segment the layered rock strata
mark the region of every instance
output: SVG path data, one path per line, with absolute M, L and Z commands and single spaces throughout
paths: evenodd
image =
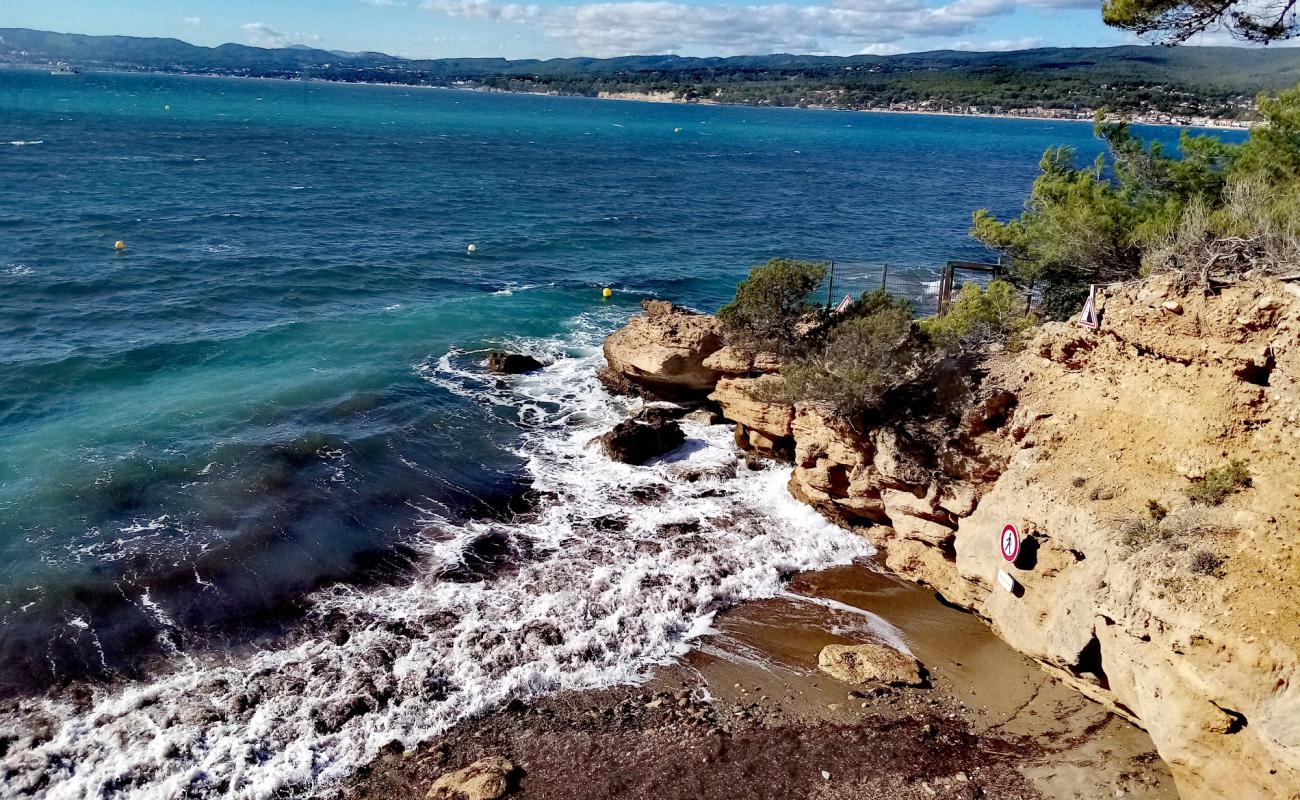
M 993 354 L 973 364 L 946 363 L 927 380 L 897 392 L 880 415 L 851 424 L 816 406 L 773 401 L 776 376 L 725 345 L 713 318 L 661 309 L 634 320 L 605 344 L 612 373 L 635 386 L 683 386 L 709 397 L 736 426 L 739 446 L 794 462 L 790 492 L 840 524 L 860 531 L 880 547 L 885 566 L 985 618 L 1001 637 L 1064 681 L 1148 730 L 1187 798 L 1300 799 L 1300 462 L 1300 293 L 1294 285 L 1257 277 L 1209 294 L 1180 295 L 1168 281 L 1116 286 L 1102 292 L 1100 331 L 1051 322 L 1021 352 Z M 1244 463 L 1249 479 L 1211 504 L 1192 489 L 1213 480 L 1233 459 Z M 998 543 L 1006 525 L 1014 526 L 1023 541 L 1014 563 L 1005 560 Z

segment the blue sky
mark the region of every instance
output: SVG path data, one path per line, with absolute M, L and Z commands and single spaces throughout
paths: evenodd
M 1100 24 L 1099 0 L 686 0 L 281 0 L 205 2 L 201 0 L 2 0 L 0 27 L 25 27 L 66 32 L 174 37 L 204 45 L 237 42 L 269 47 L 296 44 L 343 50 L 377 50 L 410 57 L 501 56 L 512 58 L 671 52 L 686 55 L 722 55 L 777 52 L 850 54 L 867 52 L 882 54 L 944 48 L 992 50 L 1052 45 L 1091 46 L 1130 43 L 1136 39 Z

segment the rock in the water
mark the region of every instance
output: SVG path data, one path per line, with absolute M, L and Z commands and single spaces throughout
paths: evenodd
M 821 650 L 818 659 L 818 666 L 820 670 L 841 681 L 854 684 L 882 683 L 899 686 L 919 686 L 924 684 L 921 664 L 917 659 L 885 644 L 876 643 L 857 645 L 828 645 Z
M 513 764 L 506 759 L 498 756 L 492 756 L 475 762 L 466 768 L 442 775 L 434 782 L 426 795 L 426 800 L 497 800 L 506 794 L 509 788 L 509 776 L 515 769 Z
M 703 408 L 688 413 L 682 418 L 698 424 L 708 426 L 722 423 L 724 420 L 722 416 L 711 410 Z
M 680 445 L 686 438 L 679 425 L 674 419 L 656 418 L 648 422 L 640 422 L 635 419 L 625 420 L 599 438 L 602 448 L 610 458 L 624 463 L 638 465 L 654 457 L 665 454 Z
M 519 374 L 534 371 L 545 366 L 542 362 L 531 356 L 524 354 L 512 353 L 504 351 L 491 351 L 488 356 L 487 363 L 489 371 L 500 374 Z
M 688 414 L 689 409 L 679 406 L 648 405 L 642 408 L 632 419 L 649 424 L 659 424 L 663 422 L 681 419 Z
M 720 325 L 715 317 L 691 312 L 664 301 L 647 300 L 643 304 L 646 314 L 631 318 L 626 326 L 616 331 L 605 340 L 604 348 L 608 369 L 602 373 L 602 380 L 614 391 L 640 390 L 652 395 L 668 397 L 698 396 L 711 391 L 720 373 L 703 366 L 703 360 L 722 347 Z

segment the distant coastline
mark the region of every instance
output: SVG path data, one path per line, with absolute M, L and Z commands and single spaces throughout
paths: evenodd
M 1086 116 L 1054 116 L 1049 114 L 974 112 L 955 112 L 939 110 L 911 108 L 847 108 L 819 105 L 778 106 L 753 103 L 730 103 L 704 98 L 686 100 L 670 92 L 600 92 L 591 99 L 693 105 L 705 105 L 759 108 L 794 108 L 808 110 L 951 117 L 958 118 L 1017 119 L 1058 122 L 1079 122 L 1091 124 L 1093 120 L 1091 112 Z M 1239 121 L 1211 118 L 1193 118 L 1188 122 L 1175 122 L 1147 118 L 1140 116 L 1123 118 L 1135 124 L 1174 127 L 1188 127 L 1218 130 L 1248 130 L 1257 123 L 1250 121 Z M 538 92 L 508 92 L 515 94 L 550 94 Z M 493 89 L 475 89 L 479 91 L 505 91 Z M 1119 115 L 1112 115 L 1112 119 L 1120 119 Z M 588 95 L 567 95 L 572 96 L 592 97 Z
M 1300 73 L 1300 49 L 1209 47 L 1164 48 L 1130 45 L 1102 48 L 1036 48 L 1004 52 L 931 51 L 882 56 L 831 56 L 784 54 L 707 57 L 648 54 L 600 58 L 507 59 L 474 57 L 413 59 L 376 52 L 344 52 L 305 47 L 262 48 L 230 43 L 208 48 L 173 39 L 135 38 L 129 47 L 122 38 L 0 27 L 0 65 L 69 73 L 78 70 L 315 80 L 340 83 L 439 87 L 610 99 L 787 108 L 854 110 L 911 114 L 1091 122 L 1096 108 L 1112 111 L 1137 124 L 1229 130 L 1251 128 L 1258 94 L 1288 90 Z
M 578 98 L 582 99 L 681 105 L 720 106 L 744 108 L 786 109 L 940 117 L 1026 120 L 1047 122 L 1092 123 L 1092 114 L 1071 117 L 1031 113 L 959 112 L 914 108 L 850 108 L 821 105 L 779 105 L 756 103 L 725 102 L 707 98 L 684 99 L 673 92 L 619 92 L 601 91 L 594 95 L 553 91 L 526 91 L 475 85 L 416 84 L 391 81 L 356 81 L 304 76 L 234 75 L 221 73 L 154 70 L 96 69 L 84 70 L 80 74 L 125 74 L 295 82 L 316 82 L 337 85 L 368 86 L 413 89 L 429 89 L 503 94 Z M 1229 131 L 1247 131 L 1256 125 L 1256 121 L 1242 121 L 1208 118 L 1193 118 L 1187 122 L 1168 121 L 1137 115 L 1121 117 L 1130 123 L 1151 126 Z M 46 69 L 38 64 L 8 67 L 40 72 Z M 1120 115 L 1112 115 L 1109 119 L 1120 120 Z

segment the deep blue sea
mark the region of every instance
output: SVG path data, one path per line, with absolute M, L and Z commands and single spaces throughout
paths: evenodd
M 632 679 L 677 654 L 729 603 L 778 592 L 788 572 L 869 556 L 866 546 L 785 498 L 783 470 L 737 471 L 725 428 L 693 429 L 686 449 L 646 469 L 613 465 L 585 445 L 627 410 L 593 381 L 602 337 L 652 295 L 712 311 L 752 266 L 774 256 L 836 260 L 841 290 L 866 289 L 879 263 L 923 283 L 949 258 L 987 255 L 966 236 L 971 210 L 1017 211 L 1048 145 L 1072 144 L 1089 160 L 1100 150 L 1088 124 L 637 103 L 306 82 L 0 71 L 0 691 L 13 735 L 0 741 L 0 792 L 55 797 L 301 794 L 341 777 L 394 737 L 410 742 L 518 695 Z M 526 349 L 552 362 L 537 375 L 497 380 L 482 370 L 484 348 Z M 1141 131 L 1174 143 L 1173 128 Z

